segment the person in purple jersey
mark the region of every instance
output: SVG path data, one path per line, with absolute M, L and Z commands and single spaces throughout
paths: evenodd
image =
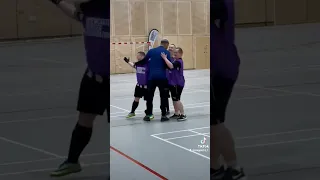
M 238 76 L 240 63 L 240 59 L 235 44 L 234 34 L 235 29 L 234 14 L 234 0 L 211 0 L 210 7 L 211 12 L 210 17 L 211 30 L 210 34 L 211 54 L 211 84 L 210 107 L 211 111 L 210 118 L 210 174 L 211 180 L 245 180 L 246 176 L 243 170 L 239 165 L 237 159 L 234 140 L 230 130 L 225 125 L 226 110 L 233 88 Z M 220 161 L 220 156 L 222 156 L 227 167 L 227 170 Z
M 173 62 L 169 61 L 166 54 L 162 53 L 161 55 L 162 57 L 165 61 L 167 65 L 170 69 L 168 78 L 169 88 L 175 111 L 175 114 L 169 118 L 175 118 L 179 121 L 183 121 L 187 119 L 187 117 L 184 112 L 184 108 L 182 103 L 180 100 L 183 89 L 185 85 L 185 80 L 183 72 L 184 68 L 184 66 L 182 58 L 183 52 L 182 48 L 178 47 L 177 47 L 174 52 L 174 56 L 175 58 Z
M 72 134 L 69 150 L 68 157 L 56 170 L 51 173 L 51 176 L 63 176 L 68 174 L 80 172 L 82 169 L 79 160 L 80 155 L 89 142 L 91 138 L 94 121 L 98 115 L 103 115 L 105 111 L 110 112 L 109 103 L 109 79 L 110 71 L 109 62 L 110 56 L 109 52 L 110 46 L 109 34 L 110 30 L 109 26 L 110 12 L 109 1 L 105 0 L 90 0 L 72 3 L 62 0 L 49 0 L 53 3 L 65 13 L 69 16 L 79 21 L 83 25 L 84 31 L 84 44 L 86 52 L 87 68 L 83 76 L 80 86 L 77 108 L 79 112 L 78 120 Z M 108 114 L 108 121 L 110 124 L 110 118 Z
M 128 113 L 127 118 L 131 118 L 135 116 L 135 110 L 137 109 L 140 100 L 143 96 L 145 101 L 146 100 L 147 88 L 147 73 L 148 69 L 147 68 L 147 64 L 137 65 L 135 67 L 134 63 L 133 63 L 128 60 L 130 59 L 125 57 L 124 60 L 127 63 L 132 67 L 136 69 L 136 75 L 137 83 L 135 87 L 134 97 L 134 101 L 133 101 L 131 110 L 129 114 Z M 137 55 L 137 60 L 140 61 L 145 57 L 145 53 L 143 52 L 138 52 Z
M 174 59 L 174 55 L 175 49 L 176 48 L 175 44 L 170 44 L 168 48 L 168 50 L 170 53 L 172 59 Z M 167 109 L 167 115 L 170 115 L 170 110 L 169 105 L 170 107 L 169 99 L 171 98 L 170 95 L 170 91 L 168 91 L 169 95 L 168 93 L 168 99 L 167 106 L 168 104 Z M 167 70 L 167 76 L 169 79 L 169 70 Z

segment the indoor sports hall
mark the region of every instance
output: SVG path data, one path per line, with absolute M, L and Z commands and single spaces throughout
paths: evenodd
M 320 166 L 318 160 L 320 127 L 318 106 L 320 102 L 320 67 L 319 60 L 320 37 L 317 32 L 320 28 L 320 24 L 306 24 L 304 25 L 295 25 L 241 29 L 237 29 L 237 42 L 242 61 L 240 76 L 229 107 L 227 124 L 234 133 L 240 163 L 244 166 L 250 179 L 260 180 L 275 179 L 273 180 L 292 179 L 296 180 L 303 179 L 317 180 Z M 112 179 L 171 179 L 209 179 L 209 154 L 202 143 L 209 143 L 210 138 L 209 131 L 209 70 L 191 70 L 186 72 L 186 90 L 182 97 L 188 116 L 188 120 L 183 122 L 172 121 L 163 123 L 159 121 L 159 96 L 155 97 L 154 102 L 155 119 L 149 123 L 142 120 L 145 106 L 141 102 L 138 115 L 133 119 L 125 119 L 133 99 L 133 89 L 135 85 L 135 74 L 129 74 L 111 75 L 111 169 Z

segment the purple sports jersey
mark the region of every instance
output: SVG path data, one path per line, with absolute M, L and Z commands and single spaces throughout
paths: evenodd
M 227 8 L 228 14 L 228 19 L 225 25 L 225 29 L 223 30 L 218 28 L 214 25 L 212 25 L 211 36 L 211 59 L 210 68 L 213 70 L 214 74 L 227 78 L 233 79 L 237 79 L 239 71 L 240 60 L 235 43 L 235 29 L 234 0 L 225 0 Z
M 100 13 L 95 12 L 94 15 L 84 13 L 84 16 L 82 22 L 84 29 L 84 42 L 85 46 L 87 63 L 90 70 L 95 73 L 102 76 L 110 76 L 110 67 L 109 63 L 110 55 L 109 48 L 110 50 L 109 33 L 109 21 L 108 17 L 106 13 Z
M 140 65 L 136 66 L 136 72 L 137 84 L 142 85 L 147 85 L 148 76 L 147 75 L 148 72 L 147 65 Z
M 180 63 L 181 67 L 172 69 L 169 72 L 168 80 L 169 84 L 170 85 L 175 86 L 177 85 L 183 87 L 185 86 L 185 80 L 183 70 L 184 69 L 183 60 L 181 59 L 175 59 L 175 61 L 178 61 Z

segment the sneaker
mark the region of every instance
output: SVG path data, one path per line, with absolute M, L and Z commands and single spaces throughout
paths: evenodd
M 225 171 L 224 166 L 221 166 L 220 168 L 216 170 L 214 169 L 210 169 L 210 180 L 222 180 L 224 176 Z
M 227 180 L 245 180 L 247 179 L 245 174 L 243 170 L 243 168 L 236 169 L 230 168 L 229 167 L 226 171 L 226 173 L 224 179 Z
M 180 115 L 174 114 L 171 116 L 170 115 L 170 119 L 177 119 L 179 116 Z
M 145 121 L 149 121 L 155 118 L 154 117 L 153 115 L 147 115 L 142 119 Z
M 183 114 L 179 115 L 179 118 L 178 116 L 177 121 L 183 121 L 187 120 L 187 116 L 185 115 L 181 115 Z
M 167 116 L 170 115 L 170 111 L 168 110 L 166 113 Z
M 130 113 L 125 117 L 127 118 L 131 118 L 135 116 L 135 113 Z
M 161 122 L 169 121 L 169 118 L 168 117 L 164 115 L 164 116 L 161 117 Z
M 50 175 L 54 177 L 56 177 L 68 175 L 74 173 L 80 172 L 82 169 L 80 164 L 78 163 L 70 163 L 66 161 L 60 165 L 57 170 L 53 171 Z

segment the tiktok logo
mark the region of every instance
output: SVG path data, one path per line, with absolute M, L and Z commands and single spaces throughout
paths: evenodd
M 205 136 L 203 139 L 203 140 L 200 141 L 201 144 L 205 144 L 207 139 L 206 138 Z

